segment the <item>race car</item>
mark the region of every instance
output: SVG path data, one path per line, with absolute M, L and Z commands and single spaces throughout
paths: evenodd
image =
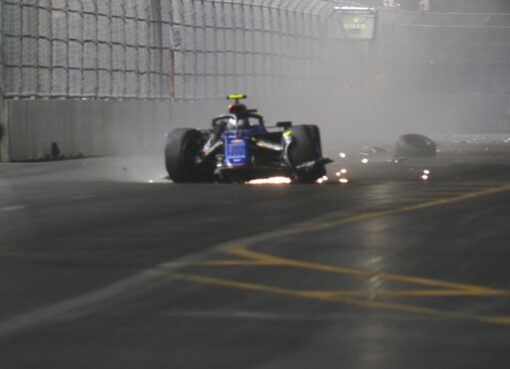
M 299 125 L 293 126 L 291 122 L 279 122 L 273 127 L 266 127 L 263 117 L 257 113 L 257 109 L 249 109 L 240 102 L 248 97 L 244 95 L 230 95 L 226 98 L 235 102 L 228 107 L 228 113 L 217 117 L 212 120 L 211 128 L 204 130 L 185 128 L 175 129 L 168 133 L 165 149 L 165 162 L 169 178 L 176 183 L 214 182 L 243 183 L 254 179 L 281 176 L 288 177 L 295 183 L 313 183 L 326 174 L 325 165 L 333 161 L 322 156 L 320 129 L 315 125 Z

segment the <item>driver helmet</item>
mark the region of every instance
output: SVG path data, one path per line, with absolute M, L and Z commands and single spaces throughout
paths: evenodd
M 234 114 L 235 115 L 239 118 L 239 117 L 248 113 L 248 110 L 245 104 L 236 103 L 229 106 L 228 110 L 230 114 Z
M 238 103 L 229 106 L 228 110 L 230 114 L 232 114 L 236 116 L 238 120 L 238 128 L 249 128 L 250 124 L 249 123 L 248 115 L 247 117 L 248 111 L 246 105 Z

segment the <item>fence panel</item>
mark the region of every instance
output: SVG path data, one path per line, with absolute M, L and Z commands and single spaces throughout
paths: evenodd
M 270 94 L 284 86 L 289 90 L 304 78 L 312 78 L 314 73 L 303 67 L 319 58 L 307 44 L 313 37 L 317 41 L 316 19 L 319 15 L 306 10 L 306 5 L 323 0 L 277 2 L 254 0 L 249 1 L 209 0 L 3 0 L 2 33 L 5 58 L 2 64 L 5 72 L 4 97 L 13 98 L 176 99 L 196 99 L 221 97 L 228 91 L 244 91 L 256 95 Z
M 233 90 L 257 96 L 329 93 L 339 100 L 363 96 L 374 98 L 381 94 L 428 96 L 510 96 L 510 15 L 464 14 L 432 14 L 381 10 L 376 42 L 354 42 L 335 39 L 335 29 L 339 24 L 330 0 L 82 0 L 3 0 L 1 41 L 4 52 L 0 70 L 4 97 L 9 98 L 153 99 L 173 100 L 218 98 Z

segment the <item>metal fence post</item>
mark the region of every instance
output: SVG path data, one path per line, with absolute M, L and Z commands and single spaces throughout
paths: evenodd
M 167 41 L 170 48 L 169 53 L 169 57 L 167 70 L 168 76 L 168 96 L 171 102 L 175 102 L 175 53 L 174 34 L 175 20 L 174 16 L 175 8 L 174 0 L 169 0 L 169 8 L 170 12 L 168 20 L 170 25 L 169 26 L 168 34 L 171 39 Z
M 0 0 L 0 162 L 5 162 L 9 161 L 9 132 L 8 109 L 7 103 L 4 100 L 4 96 L 5 92 L 4 87 L 4 36 L 4 8 L 4 2 Z
M 4 93 L 5 95 L 4 86 L 4 17 L 3 19 L 4 11 L 4 2 L 0 0 L 0 101 L 3 101 Z

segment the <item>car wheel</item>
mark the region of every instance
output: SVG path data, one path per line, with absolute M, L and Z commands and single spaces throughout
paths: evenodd
M 311 137 L 316 149 L 319 156 L 320 158 L 322 155 L 322 148 L 320 130 L 318 126 L 314 125 L 304 125 L 308 130 L 310 137 Z
M 321 158 L 320 133 L 317 126 L 310 125 L 292 126 L 292 138 L 293 140 L 289 148 L 288 153 L 289 159 L 293 167 L 297 167 L 302 164 L 316 160 Z M 319 165 L 312 169 L 306 169 L 298 170 L 295 174 L 295 181 L 301 183 L 314 183 L 316 180 L 325 175 L 326 171 L 324 165 Z
M 212 178 L 207 178 L 202 171 L 200 166 L 196 162 L 196 157 L 201 147 L 201 134 L 197 130 L 184 128 L 180 128 L 172 131 L 168 134 L 165 149 L 165 162 L 167 171 L 171 180 L 177 183 L 212 181 Z

